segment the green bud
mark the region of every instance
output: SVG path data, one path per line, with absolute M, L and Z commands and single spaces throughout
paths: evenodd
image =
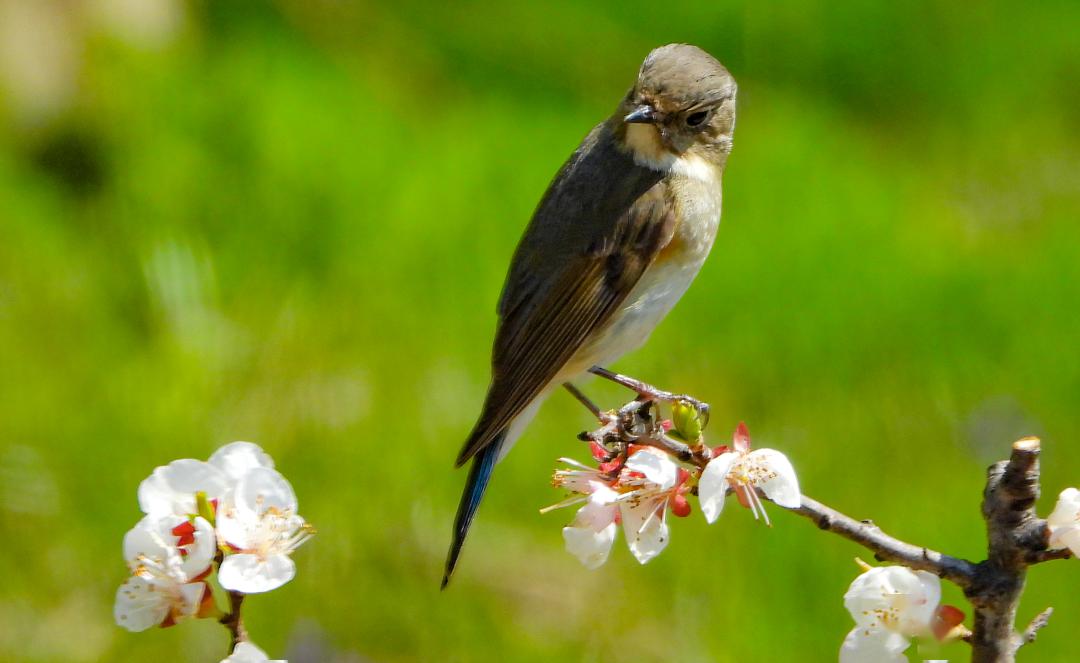
M 676 401 L 672 406 L 672 418 L 673 430 L 684 440 L 691 443 L 697 443 L 702 433 L 704 423 L 701 414 L 695 406 L 685 401 Z
M 215 518 L 215 510 L 208 500 L 205 491 L 197 491 L 196 493 L 197 511 L 198 515 L 204 518 L 212 525 L 216 525 Z

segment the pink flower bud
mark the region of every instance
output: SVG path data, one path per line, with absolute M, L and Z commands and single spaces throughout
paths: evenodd
M 670 506 L 673 514 L 678 517 L 687 517 L 691 512 L 691 505 L 685 496 L 679 492 L 672 495 L 670 502 Z
M 194 524 L 190 521 L 186 521 L 172 528 L 171 533 L 179 538 L 176 544 L 178 546 L 184 546 L 192 544 L 195 542 L 195 529 Z
M 740 422 L 735 431 L 733 437 L 733 448 L 737 451 L 744 452 L 748 451 L 751 447 L 750 435 L 745 422 Z
M 932 623 L 933 634 L 937 640 L 942 641 L 946 639 L 955 627 L 963 623 L 966 616 L 964 612 L 955 606 L 949 605 L 940 605 L 937 610 Z

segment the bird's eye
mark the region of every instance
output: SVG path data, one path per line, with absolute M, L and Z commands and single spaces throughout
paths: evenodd
M 696 127 L 700 125 L 705 121 L 709 114 L 707 110 L 703 110 L 691 114 L 686 117 L 686 124 L 691 127 Z

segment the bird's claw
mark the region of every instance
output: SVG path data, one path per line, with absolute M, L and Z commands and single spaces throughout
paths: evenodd
M 709 404 L 686 394 L 675 394 L 650 387 L 650 390 L 640 394 L 641 398 L 649 401 L 658 402 L 665 402 L 669 404 L 684 403 L 692 407 L 700 413 L 703 421 L 703 426 L 708 423 L 711 408 Z

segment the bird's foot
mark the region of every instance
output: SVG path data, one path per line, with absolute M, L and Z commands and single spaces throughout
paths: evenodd
M 632 377 L 613 372 L 598 366 L 594 366 L 588 371 L 596 375 L 612 381 L 634 391 L 638 394 L 638 400 L 644 402 L 684 403 L 691 406 L 699 412 L 704 422 L 708 421 L 710 410 L 709 404 L 685 394 L 679 394 L 659 389 L 654 386 Z

